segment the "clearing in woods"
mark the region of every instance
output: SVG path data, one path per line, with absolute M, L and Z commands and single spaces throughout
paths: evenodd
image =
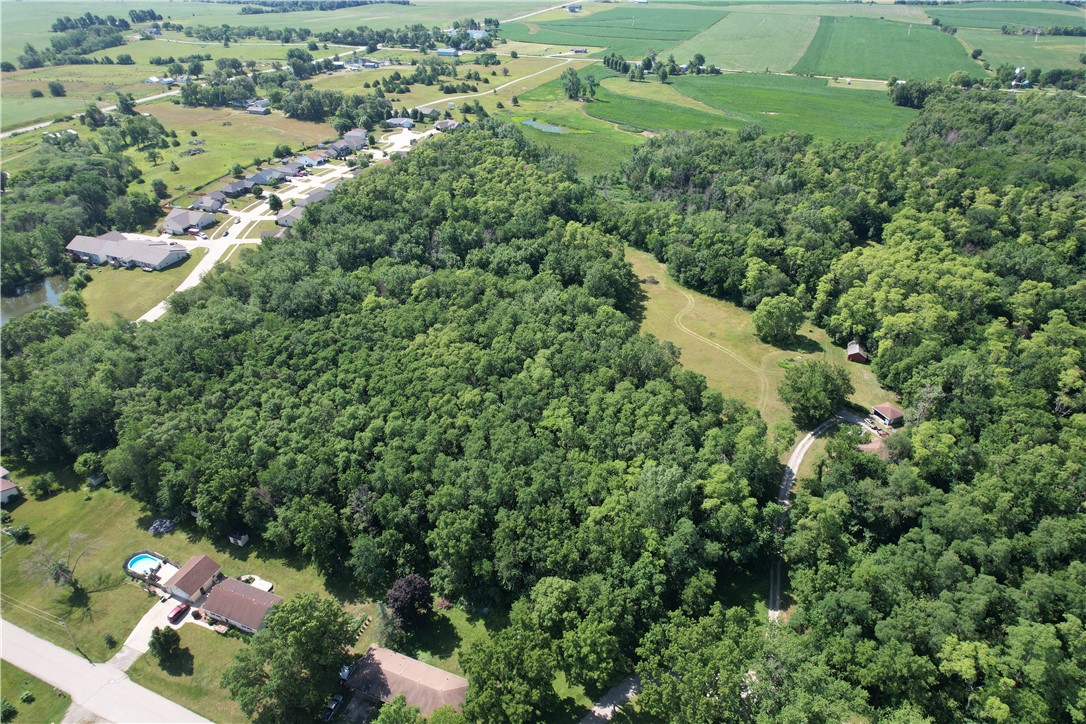
M 924 79 L 945 78 L 955 71 L 963 70 L 979 76 L 980 64 L 971 60 L 963 44 L 952 36 L 931 25 L 911 24 L 863 18 L 825 17 L 820 20 L 818 32 L 801 60 L 792 69 L 794 73 L 883 79 L 891 77 Z
M 777 398 L 777 390 L 786 370 L 777 362 L 807 358 L 822 359 L 841 366 L 848 371 L 856 389 L 851 401 L 866 407 L 894 398 L 892 394 L 881 388 L 867 366 L 846 362 L 844 350 L 832 344 L 824 331 L 807 322 L 801 329 L 799 340 L 807 351 L 783 349 L 762 343 L 754 335 L 749 312 L 733 304 L 686 289 L 672 279 L 663 264 L 647 253 L 627 247 L 626 256 L 638 278 L 654 277 L 658 283 L 641 285 L 648 296 L 642 330 L 674 344 L 682 351 L 682 366 L 704 375 L 711 387 L 756 407 L 768 424 L 789 418 L 789 409 Z
M 819 21 L 817 16 L 732 12 L 726 17 L 692 38 L 682 43 L 671 51 L 679 63 L 685 63 L 697 53 L 701 53 L 708 62 L 724 69 L 759 71 L 767 69 L 774 71 L 787 71 L 799 62 L 818 29 Z

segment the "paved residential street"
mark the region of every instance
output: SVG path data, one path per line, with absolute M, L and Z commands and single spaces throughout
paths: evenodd
M 69 693 L 75 706 L 93 714 L 100 721 L 114 722 L 169 723 L 206 722 L 204 718 L 129 680 L 126 674 L 109 664 L 93 664 L 6 621 L 0 619 L 0 657 L 48 683 Z

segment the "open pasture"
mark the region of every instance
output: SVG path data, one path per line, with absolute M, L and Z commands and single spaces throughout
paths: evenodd
M 917 115 L 915 110 L 891 105 L 884 89 L 868 90 L 830 85 L 827 79 L 761 74 L 725 74 L 721 76 L 683 76 L 673 79 L 674 87 L 683 95 L 719 110 L 744 125 L 757 123 L 771 133 L 794 131 L 832 139 L 893 141 L 901 138 L 907 125 Z
M 968 3 L 928 7 L 924 8 L 926 14 L 946 25 L 951 25 L 961 28 L 980 28 L 999 29 L 1004 25 L 1015 28 L 1058 26 L 1082 26 L 1086 21 L 1086 10 L 1054 2 L 995 2 L 993 3 Z
M 997 29 L 959 28 L 957 36 L 972 48 L 981 48 L 984 52 L 982 58 L 995 67 L 1003 64 L 1048 70 L 1056 68 L 1082 68 L 1078 57 L 1086 51 L 1086 38 L 1070 36 L 1005 35 Z
M 636 6 L 595 13 L 584 17 L 572 15 L 567 19 L 534 23 L 531 19 L 502 26 L 501 35 L 511 40 L 547 44 L 584 46 L 605 46 L 608 50 L 630 58 L 641 58 L 651 50 L 663 53 L 716 23 L 726 15 L 725 11 L 708 8 L 668 8 Z
M 787 71 L 799 62 L 818 29 L 819 21 L 816 15 L 787 15 L 763 13 L 730 13 L 727 17 L 674 48 L 671 52 L 680 63 L 685 63 L 697 53 L 701 53 L 708 62 L 725 69 L 759 71 L 767 69 L 774 71 Z
M 836 76 L 853 76 L 878 79 L 890 77 L 928 79 L 939 77 L 944 79 L 951 73 L 960 70 L 978 74 L 980 66 L 971 60 L 963 44 L 955 38 L 931 25 L 909 24 L 860 18 L 826 17 L 820 20 L 818 31 L 803 57 L 792 69 L 794 73 Z

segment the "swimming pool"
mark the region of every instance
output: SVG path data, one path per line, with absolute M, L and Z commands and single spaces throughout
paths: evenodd
M 152 555 L 144 553 L 140 553 L 129 560 L 127 566 L 133 573 L 145 576 L 155 571 L 161 567 L 163 561 Z

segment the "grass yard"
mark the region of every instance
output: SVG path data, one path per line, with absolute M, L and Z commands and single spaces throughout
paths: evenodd
M 796 73 L 836 76 L 854 76 L 879 79 L 891 77 L 929 79 L 937 77 L 945 78 L 954 71 L 963 70 L 978 75 L 980 66 L 970 59 L 964 45 L 955 38 L 930 25 L 900 23 L 862 18 L 826 17 L 820 20 L 818 31 L 803 57 L 791 70 Z
M 956 26 L 960 28 L 987 28 L 999 30 L 1004 25 L 1016 28 L 1058 26 L 1082 26 L 1086 21 L 1086 10 L 1054 2 L 979 2 L 971 3 L 926 7 L 923 11 L 930 17 L 939 19 L 943 24 Z
M 826 79 L 760 74 L 725 74 L 720 76 L 683 76 L 673 79 L 674 88 L 682 94 L 726 113 L 745 124 L 758 123 L 771 133 L 797 131 L 821 137 L 848 140 L 870 139 L 892 141 L 899 140 L 917 112 L 911 109 L 895 106 L 890 103 L 884 86 L 877 90 L 869 90 L 831 85 Z M 622 86 L 616 86 L 616 90 L 624 90 Z
M 665 52 L 721 20 L 727 14 L 719 9 L 680 7 L 671 8 L 655 7 L 625 7 L 585 15 L 570 15 L 565 19 L 535 22 L 533 17 L 523 22 L 503 24 L 500 35 L 513 41 L 579 46 L 602 46 L 629 59 L 642 57 L 649 51 Z
M 288 118 L 278 111 L 266 116 L 251 115 L 232 108 L 188 108 L 168 101 L 148 103 L 140 109 L 151 113 L 168 129 L 177 131 L 180 147 L 161 150 L 162 159 L 157 166 L 150 163 L 140 154 L 132 154 L 142 168 L 147 185 L 157 178 L 163 179 L 174 197 L 200 190 L 227 174 L 235 162 L 246 168 L 256 157 L 268 158 L 276 145 L 285 144 L 297 149 L 335 138 L 335 133 L 328 124 L 307 122 Z M 187 157 L 180 157 L 180 151 L 191 148 L 189 130 L 196 130 L 205 150 L 203 154 Z M 172 160 L 180 169 L 175 172 L 168 170 Z
M 219 635 L 198 625 L 182 625 L 179 630 L 182 652 L 163 668 L 151 654 L 145 653 L 136 660 L 128 671 L 131 680 L 174 701 L 212 721 L 221 722 L 242 722 L 248 719 L 219 683 L 221 676 L 236 654 L 245 644 L 236 639 Z
M 246 239 L 260 239 L 262 234 L 268 232 L 277 232 L 283 228 L 276 225 L 273 218 L 268 220 L 261 220 L 244 228 L 240 237 Z M 234 256 L 240 256 L 239 253 Z
M 1080 54 L 1086 53 L 1086 38 L 1066 36 L 1005 35 L 997 29 L 960 28 L 956 36 L 972 48 L 983 49 L 983 58 L 994 67 L 1004 64 L 1047 70 L 1057 68 L 1083 68 L 1079 61 Z
M 800 329 L 801 343 L 812 352 L 783 349 L 762 343 L 754 335 L 748 311 L 730 303 L 687 290 L 672 280 L 665 267 L 650 254 L 627 248 L 626 257 L 638 277 L 655 276 L 660 283 L 642 285 L 648 297 L 642 330 L 677 345 L 682 352 L 681 362 L 685 367 L 705 376 L 709 385 L 727 396 L 738 398 L 758 409 L 769 424 L 789 418 L 789 412 L 777 397 L 776 390 L 785 373 L 778 361 L 800 358 L 822 359 L 845 366 L 857 390 L 851 399 L 864 407 L 894 399 L 892 394 L 882 389 L 866 366 L 845 362 L 843 349 L 833 346 L 824 331 L 809 324 Z
M 16 708 L 17 712 L 11 721 L 17 724 L 23 722 L 38 724 L 60 722 L 71 703 L 70 696 L 6 661 L 1 661 L 0 666 L 0 691 Z M 20 698 L 24 692 L 28 692 L 34 697 L 31 703 L 23 703 Z
M 709 28 L 677 46 L 672 52 L 680 63 L 685 63 L 696 53 L 701 53 L 708 62 L 724 69 L 759 71 L 767 69 L 774 71 L 787 71 L 799 62 L 818 29 L 819 21 L 816 15 L 787 15 L 763 13 L 732 13 Z
M 243 549 L 208 538 L 188 521 L 179 521 L 183 527 L 158 538 L 146 530 L 156 516 L 142 509 L 139 503 L 127 495 L 107 489 L 96 490 L 87 501 L 72 471 L 57 471 L 72 489 L 42 501 L 28 499 L 13 509 L 14 525 L 28 525 L 37 542 L 50 546 L 67 546 L 70 532 L 84 533 L 93 547 L 76 568 L 76 578 L 91 592 L 84 597 L 71 597 L 67 591 L 47 586 L 23 572 L 21 565 L 31 555 L 34 545 L 17 545 L 3 552 L 0 579 L 3 618 L 67 649 L 73 649 L 71 640 L 50 617 L 66 617 L 79 647 L 94 661 L 104 661 L 116 653 L 105 646 L 102 635 L 109 633 L 122 643 L 154 599 L 125 577 L 121 566 L 129 555 L 142 549 L 155 550 L 181 565 L 194 554 L 207 553 L 222 565 L 224 574 L 232 577 L 252 573 L 274 582 L 276 593 L 286 597 L 305 591 L 334 596 L 342 602 L 356 604 L 354 587 L 347 582 L 325 580 L 308 562 L 299 557 L 285 556 L 253 542 Z M 28 470 L 13 460 L 4 459 L 14 482 L 21 484 L 42 471 Z
M 148 273 L 137 269 L 128 269 L 100 266 L 89 271 L 93 279 L 82 292 L 90 321 L 107 321 L 116 313 L 129 320 L 136 320 L 173 292 L 207 253 L 207 249 L 199 248 L 194 250 L 188 259 L 166 270 Z

